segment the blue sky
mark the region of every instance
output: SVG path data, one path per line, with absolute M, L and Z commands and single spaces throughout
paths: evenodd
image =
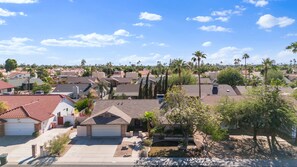
M 257 64 L 267 57 L 274 59 L 278 63 L 288 63 L 292 59 L 297 57 L 290 52 L 285 50 L 286 46 L 293 42 L 297 41 L 297 28 L 296 24 L 297 14 L 296 10 L 297 0 L 189 0 L 0 0 L 0 63 L 4 63 L 7 58 L 15 58 L 19 63 L 34 64 L 50 64 L 69 65 L 80 64 L 81 59 L 85 59 L 88 64 L 104 64 L 108 62 L 115 64 L 125 64 L 134 63 L 140 60 L 142 64 L 154 64 L 158 61 L 168 63 L 170 59 L 181 58 L 187 61 L 191 59 L 193 52 L 200 50 L 207 54 L 207 58 L 204 62 L 214 63 L 233 64 L 234 58 L 241 58 L 244 53 L 248 53 L 251 57 L 247 63 Z

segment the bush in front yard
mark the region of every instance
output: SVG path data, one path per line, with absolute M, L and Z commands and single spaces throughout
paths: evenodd
M 70 127 L 71 125 L 72 124 L 68 121 L 67 120 L 64 124 L 64 127 Z
M 62 153 L 65 149 L 66 146 L 70 140 L 68 135 L 66 134 L 59 136 L 54 139 L 50 142 L 48 150 L 51 155 L 58 155 Z
M 41 134 L 40 133 L 39 131 L 36 131 L 32 133 L 32 136 L 36 138 L 37 137 Z
M 152 140 L 148 139 L 146 139 L 143 141 L 144 145 L 145 146 L 150 147 L 152 144 Z

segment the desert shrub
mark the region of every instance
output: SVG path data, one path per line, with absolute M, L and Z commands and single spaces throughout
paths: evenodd
M 148 157 L 148 153 L 147 148 L 146 150 L 145 148 L 141 150 L 139 154 L 139 157 Z
M 146 139 L 143 141 L 144 145 L 145 146 L 150 147 L 152 144 L 152 140 L 148 139 Z
M 66 134 L 59 136 L 52 140 L 49 144 L 48 150 L 51 155 L 59 155 L 64 151 L 67 144 L 70 140 L 68 135 Z

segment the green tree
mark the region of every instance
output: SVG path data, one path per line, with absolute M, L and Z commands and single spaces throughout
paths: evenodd
M 243 59 L 245 60 L 245 79 L 247 79 L 247 67 L 246 60 L 251 57 L 246 53 L 245 53 L 242 58 Z
M 172 74 L 168 79 L 168 83 L 170 86 L 175 85 L 181 85 L 179 84 L 186 85 L 192 85 L 197 83 L 197 79 L 193 74 L 192 76 L 192 72 L 188 70 L 183 70 L 181 74 L 180 75 L 176 74 Z
M 97 84 L 97 88 L 100 93 L 100 98 L 102 99 L 103 98 L 103 94 L 104 90 L 108 90 L 108 86 L 107 83 L 103 81 L 99 81 Z
M 199 96 L 201 99 L 201 78 L 200 80 L 201 75 L 201 71 L 200 67 L 201 59 L 206 58 L 206 54 L 204 54 L 204 53 L 200 51 L 195 51 L 197 52 L 193 53 L 194 57 L 191 59 L 195 62 L 196 60 L 198 63 L 198 80 L 199 84 L 198 82 L 199 86 Z
M 292 45 L 287 46 L 286 49 L 290 50 L 294 53 L 297 53 L 297 42 L 293 42 L 293 43 L 290 44 Z
M 139 86 L 139 88 L 138 99 L 142 99 L 143 97 L 143 93 L 142 88 L 143 80 L 142 78 Z
M 267 83 L 270 84 L 272 84 L 270 83 L 274 80 L 279 80 L 283 82 L 284 82 L 284 76 L 282 72 L 278 70 L 273 69 L 269 69 L 267 73 Z
M 263 67 L 264 79 L 264 85 L 268 85 L 269 84 L 268 77 L 268 70 L 274 67 L 274 65 L 272 65 L 276 62 L 275 61 L 268 58 L 264 59 L 263 59 L 262 63 Z
M 171 66 L 173 72 L 177 72 L 179 77 L 179 85 L 181 89 L 182 81 L 182 77 L 181 79 L 182 71 L 182 70 L 185 66 L 185 62 L 181 59 L 177 59 L 173 60 L 170 66 Z
M 87 60 L 83 59 L 81 61 L 81 67 L 84 67 L 86 63 L 86 61 Z
M 242 85 L 243 85 L 244 80 L 242 75 L 241 75 L 239 71 L 233 68 L 227 68 L 220 71 L 220 72 L 217 77 L 218 83 L 221 84 L 227 84 L 233 87 L 233 86 Z
M 17 66 L 17 61 L 14 59 L 7 59 L 5 62 L 5 68 L 7 72 L 11 71 L 17 68 L 18 64 Z
M 148 134 L 150 138 L 151 135 L 151 129 L 155 126 L 157 122 L 157 118 L 155 112 L 151 111 L 147 111 L 147 113 L 146 111 L 142 119 L 146 122 L 147 126 Z
M 40 91 L 41 90 L 46 94 L 47 94 L 51 91 L 51 87 L 52 88 L 50 84 L 35 85 L 35 83 L 32 90 L 32 92 L 35 94 L 36 91 Z
M 183 145 L 182 149 L 187 150 L 189 136 L 195 134 L 198 130 L 205 134 L 205 141 L 207 140 L 209 134 L 212 136 L 214 140 L 221 140 L 224 132 L 220 128 L 220 123 L 219 119 L 210 112 L 210 108 L 202 103 L 199 98 L 190 98 L 185 95 L 185 92 L 176 86 L 173 87 L 167 93 L 165 99 L 168 107 L 165 113 L 167 119 L 169 123 L 180 128 L 182 132 L 183 136 Z M 208 142 L 203 142 L 205 143 L 204 147 L 208 146 Z

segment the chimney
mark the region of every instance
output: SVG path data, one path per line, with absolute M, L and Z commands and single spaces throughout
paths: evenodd
M 218 93 L 218 84 L 214 83 L 213 85 L 212 92 L 213 95 L 217 95 Z

